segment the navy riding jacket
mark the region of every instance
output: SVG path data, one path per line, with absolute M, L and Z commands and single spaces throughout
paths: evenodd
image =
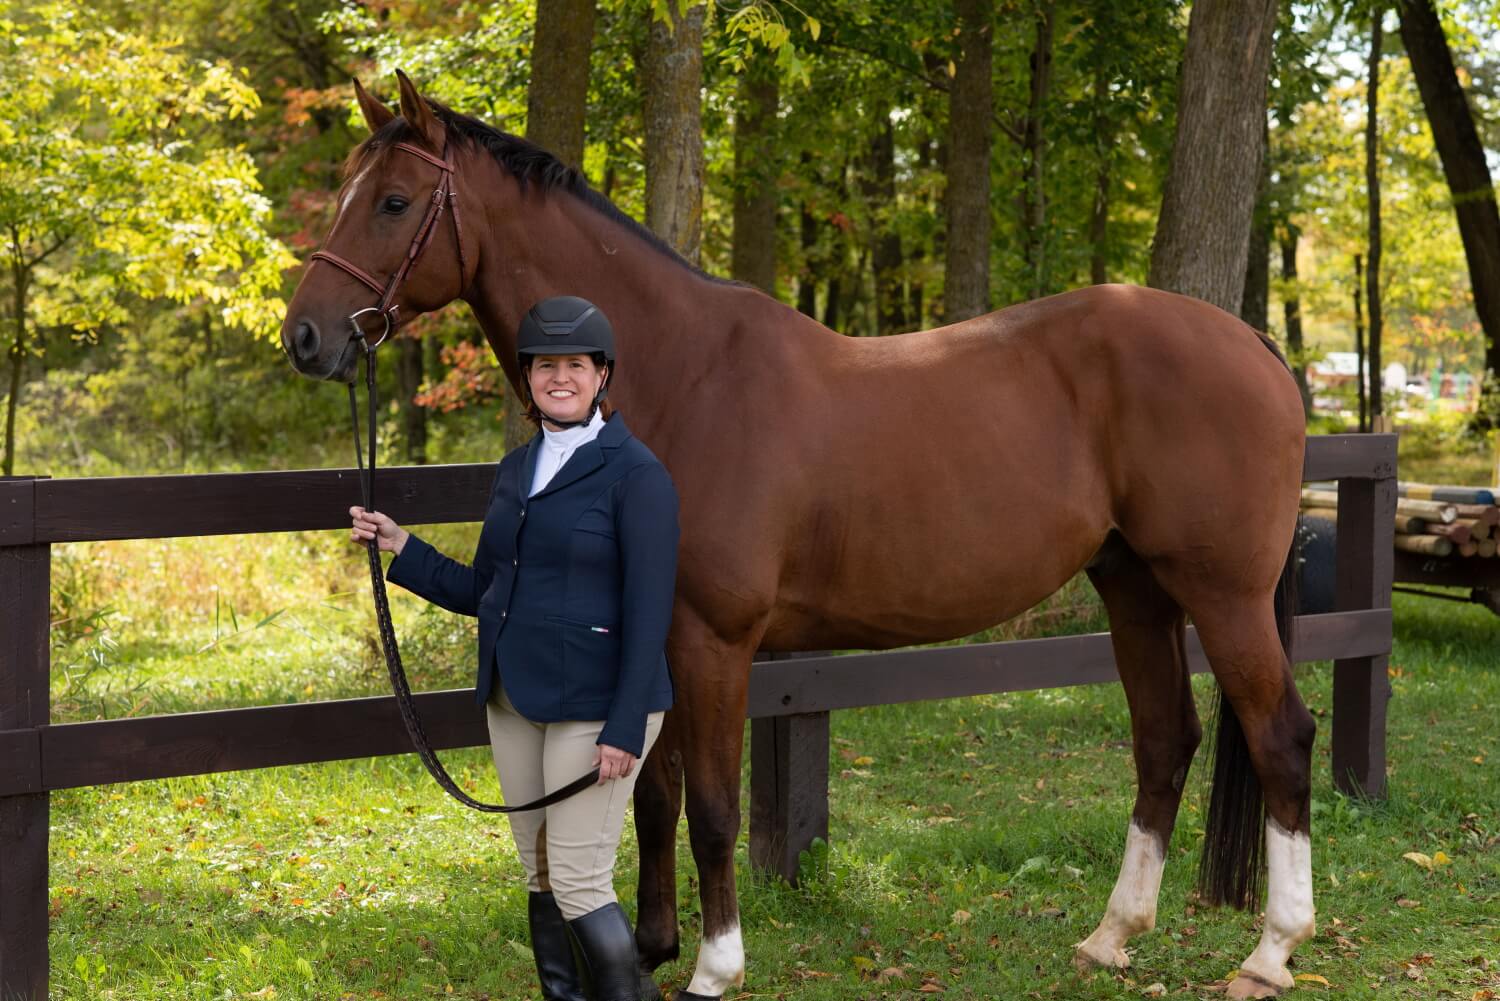
M 606 720 L 597 743 L 641 755 L 648 713 L 671 707 L 674 693 L 664 651 L 672 611 L 679 532 L 677 494 L 667 471 L 649 449 L 632 435 L 616 412 L 593 440 L 578 447 L 543 490 L 528 498 L 542 435 L 505 456 L 499 464 L 472 567 L 450 559 L 413 534 L 388 568 L 387 579 L 446 609 L 479 618 L 479 655 L 476 694 L 481 705 L 488 699 L 496 673 L 516 710 L 532 721 Z

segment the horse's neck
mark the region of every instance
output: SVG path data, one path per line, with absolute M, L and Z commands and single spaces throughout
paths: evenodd
M 755 390 L 729 379 L 715 380 L 710 376 L 738 346 L 734 341 L 743 334 L 756 337 L 756 353 L 802 352 L 811 340 L 837 337 L 813 320 L 745 287 L 712 281 L 648 244 L 642 237 L 565 192 L 517 194 L 513 192 L 482 226 L 479 277 L 467 298 L 509 378 L 516 385 L 515 337 L 523 313 L 538 300 L 555 295 L 579 295 L 601 307 L 615 330 L 620 377 L 612 394 L 638 430 L 656 423 L 658 413 L 688 392 L 714 383 L 714 406 L 733 405 L 736 393 Z

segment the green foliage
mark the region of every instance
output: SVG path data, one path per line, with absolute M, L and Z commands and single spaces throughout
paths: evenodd
M 210 304 L 225 323 L 266 335 L 278 325 L 281 270 L 293 263 L 285 249 L 264 231 L 271 207 L 261 191 L 253 163 L 241 150 L 198 142 L 202 126 L 248 116 L 259 100 L 228 62 L 199 60 L 181 50 L 179 40 L 129 34 L 98 23 L 85 6 L 59 1 L 33 7 L 25 19 L 0 21 L 0 52 L 10 84 L 0 95 L 0 229 L 16 282 L 31 286 L 30 321 L 84 332 L 131 321 L 131 297 Z
M 1364 138 L 1366 82 L 1338 67 L 1367 56 L 1368 26 L 1327 21 L 1313 25 L 1308 55 L 1321 67 L 1316 86 L 1299 99 L 1293 90 L 1278 113 L 1283 127 L 1272 134 L 1273 161 L 1278 167 L 1278 218 L 1299 227 L 1306 239 L 1298 283 L 1310 341 L 1325 350 L 1353 350 L 1354 254 L 1366 255 L 1368 230 Z M 1385 359 L 1403 359 L 1414 373 L 1429 370 L 1435 363 L 1462 368 L 1483 362 L 1483 341 L 1474 312 L 1466 264 L 1447 188 L 1409 65 L 1403 57 L 1387 55 L 1382 62 L 1380 105 L 1380 169 L 1382 180 L 1383 245 L 1381 271 Z

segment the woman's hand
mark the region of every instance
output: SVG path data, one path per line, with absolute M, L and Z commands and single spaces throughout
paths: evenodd
M 630 776 L 637 760 L 636 756 L 620 749 L 606 745 L 597 745 L 594 764 L 600 769 L 598 784 L 602 785 L 607 781 Z
M 379 550 L 397 554 L 401 552 L 410 534 L 386 515 L 373 511 L 367 511 L 360 506 L 350 507 L 352 522 L 351 539 L 357 543 L 363 543 L 372 538 L 377 539 Z

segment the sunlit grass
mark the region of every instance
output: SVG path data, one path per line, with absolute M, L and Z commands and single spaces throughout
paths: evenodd
M 1076 977 L 1070 952 L 1101 914 L 1115 877 L 1133 793 L 1128 716 L 1117 686 L 1085 687 L 839 712 L 833 721 L 831 845 L 808 856 L 799 889 L 750 874 L 742 830 L 737 857 L 750 973 L 743 995 L 821 999 L 954 997 L 1135 998 L 1154 982 L 1190 997 L 1237 967 L 1259 935 L 1255 916 L 1197 908 L 1190 893 L 1201 839 L 1201 759 L 1171 847 L 1157 929 L 1136 939 L 1130 972 Z M 410 755 L 64 791 L 52 796 L 52 996 L 67 999 L 535 997 L 524 923 L 524 889 L 505 825 L 449 804 Z M 1491 717 L 1500 699 L 1499 620 L 1481 609 L 1398 596 L 1390 730 L 1390 798 L 1363 804 L 1333 793 L 1328 773 L 1330 666 L 1301 667 L 1298 680 L 1320 723 L 1314 801 L 1314 866 L 1321 932 L 1300 950 L 1294 972 L 1324 978 L 1303 987 L 1335 997 L 1434 997 L 1500 989 L 1500 911 L 1500 750 Z M 115 609 L 107 618 L 114 645 L 102 664 L 69 688 L 64 668 L 53 685 L 68 718 L 381 693 L 362 554 L 336 533 L 260 540 L 242 577 L 231 570 L 247 539 L 77 547 Z M 433 688 L 468 683 L 472 626 L 393 592 L 404 649 Z M 697 945 L 695 882 L 685 836 L 678 841 L 685 956 L 658 972 L 661 982 L 686 985 Z M 1099 628 L 1085 583 L 1046 607 L 1073 609 L 1024 630 Z M 497 792 L 486 751 L 447 752 L 449 766 L 482 797 Z M 618 883 L 632 912 L 636 856 L 628 824 Z M 74 632 L 54 653 L 60 665 L 99 645 L 97 633 Z M 158 560 L 193 585 L 168 589 L 135 579 Z M 473 525 L 429 530 L 450 553 L 467 554 Z M 1408 851 L 1448 859 L 1430 871 L 1402 857 Z M 199 547 L 194 555 L 163 555 L 165 546 Z M 1208 684 L 1196 683 L 1205 716 Z

